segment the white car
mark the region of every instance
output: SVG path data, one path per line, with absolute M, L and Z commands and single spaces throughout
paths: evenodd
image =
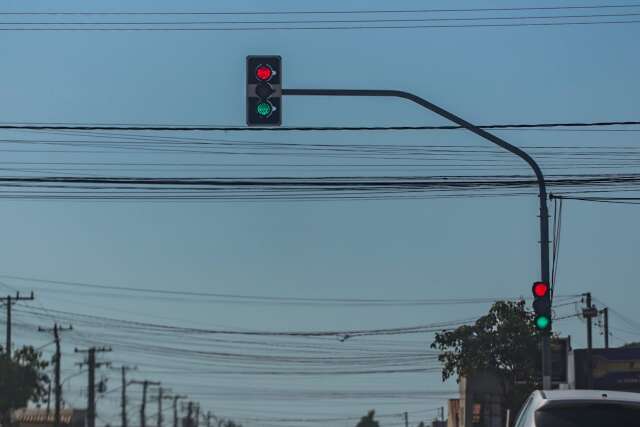
M 533 392 L 522 407 L 514 425 L 516 427 L 640 427 L 640 393 L 634 393 L 599 390 L 566 390 L 538 391 Z

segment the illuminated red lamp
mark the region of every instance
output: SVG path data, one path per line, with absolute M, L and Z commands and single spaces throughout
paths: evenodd
M 540 298 L 547 296 L 549 293 L 550 288 L 548 283 L 544 282 L 535 282 L 533 285 L 532 289 L 533 293 L 534 296 Z
M 273 70 L 270 66 L 266 65 L 261 65 L 257 67 L 256 72 L 256 77 L 260 80 L 265 82 L 270 80 L 274 74 Z

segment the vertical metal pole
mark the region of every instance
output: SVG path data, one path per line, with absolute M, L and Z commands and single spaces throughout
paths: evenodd
M 608 311 L 608 307 L 607 307 L 603 309 L 604 323 L 604 331 L 605 349 L 609 349 L 609 322 Z
M 408 427 L 408 412 L 404 412 L 405 427 Z
M 89 379 L 88 384 L 88 427 L 95 427 L 96 410 L 95 407 L 95 377 L 96 361 L 95 357 L 96 349 L 93 347 L 88 350 L 88 359 L 89 371 L 88 375 Z
M 147 390 L 149 383 L 146 379 L 143 383 L 143 393 L 141 406 L 140 413 L 140 423 L 141 427 L 146 427 L 146 408 L 147 394 Z
M 550 283 L 549 248 L 549 216 L 547 202 L 546 186 L 540 185 L 540 236 L 541 264 L 541 277 L 543 282 Z M 551 390 L 552 386 L 551 350 L 550 341 L 551 331 L 545 331 L 542 336 L 542 364 L 543 390 Z
M 54 427 L 61 427 L 61 386 L 60 381 L 61 357 L 60 344 L 59 329 L 57 324 L 54 324 L 53 330 L 56 349 L 55 356 L 55 370 L 54 374 L 55 378 L 55 394 L 54 423 Z
M 158 410 L 157 423 L 157 427 L 162 427 L 163 420 L 162 413 L 163 388 L 159 386 L 158 395 Z
M 178 419 L 177 406 L 177 402 L 179 398 L 179 396 L 174 396 L 173 401 L 173 427 L 178 427 Z
M 592 360 L 592 318 L 591 313 L 592 305 L 592 301 L 591 292 L 586 293 L 587 316 L 587 339 L 588 343 L 587 352 L 587 361 L 588 365 L 587 374 L 587 386 L 589 390 L 593 387 L 592 372 L 593 363 Z
M 127 403 L 126 396 L 126 389 L 127 385 L 126 380 L 126 366 L 122 366 L 121 369 L 122 386 L 121 397 L 121 421 L 122 427 L 127 427 L 128 423 L 127 418 L 126 407 Z
M 188 403 L 188 409 L 187 422 L 188 426 L 186 427 L 193 427 L 193 403 L 194 402 L 190 401 Z
M 12 315 L 11 311 L 12 305 L 11 296 L 7 296 L 7 314 L 6 337 L 6 346 L 5 351 L 8 357 L 11 358 L 11 333 Z

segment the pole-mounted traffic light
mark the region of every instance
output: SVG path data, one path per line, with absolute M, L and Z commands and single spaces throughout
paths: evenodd
M 532 287 L 532 292 L 534 297 L 533 306 L 535 317 L 534 323 L 536 328 L 541 331 L 551 331 L 551 299 L 549 282 L 535 282 Z
M 247 125 L 252 126 L 280 126 L 282 122 L 282 83 L 281 60 L 281 56 L 247 56 L 247 98 L 246 102 L 247 112 Z

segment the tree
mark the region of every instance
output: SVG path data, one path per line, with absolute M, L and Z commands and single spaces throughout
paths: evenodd
M 538 343 L 539 334 L 535 328 L 533 314 L 525 309 L 525 302 L 497 301 L 491 308 L 488 314 L 480 318 L 472 325 L 463 325 L 454 330 L 437 333 L 431 347 L 440 351 L 438 358 L 443 363 L 442 376 L 444 382 L 456 374 L 458 382 L 461 376 L 469 377 L 480 372 L 489 372 L 495 374 L 501 385 L 502 400 L 507 408 L 515 412 L 521 405 L 530 392 L 539 386 L 538 363 L 539 348 Z
M 629 342 L 631 343 L 627 343 L 621 346 L 621 348 L 640 348 L 640 342 Z
M 42 354 L 29 345 L 15 351 L 13 358 L 0 354 L 0 421 L 3 427 L 9 427 L 11 419 L 11 411 L 17 408 L 25 407 L 29 401 L 38 402 L 43 399 L 46 394 L 49 378 L 44 372 L 49 363 L 42 359 Z
M 356 426 L 357 427 L 380 427 L 379 422 L 374 420 L 375 412 L 374 410 L 371 410 L 367 415 L 361 418 L 361 419 Z

